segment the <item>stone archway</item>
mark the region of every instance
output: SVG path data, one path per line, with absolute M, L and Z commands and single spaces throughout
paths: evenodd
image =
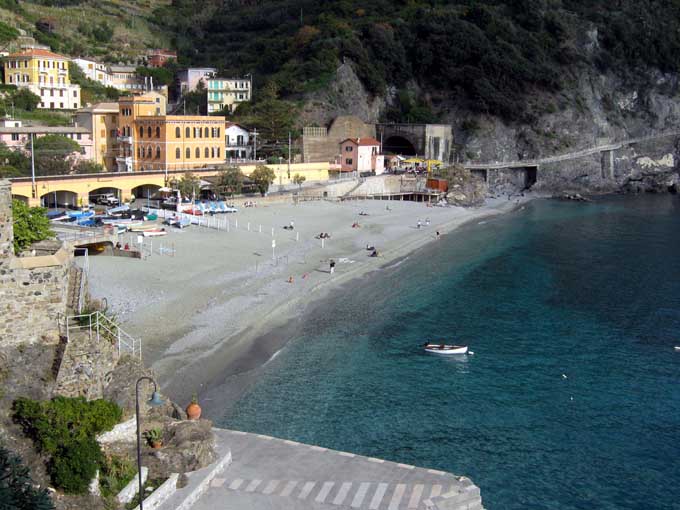
M 55 190 L 42 194 L 40 197 L 40 202 L 42 207 L 50 208 L 54 208 L 77 209 L 78 205 L 78 194 L 74 192 L 65 190 Z

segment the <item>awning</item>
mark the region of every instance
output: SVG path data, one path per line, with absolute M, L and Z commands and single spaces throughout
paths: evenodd
M 408 158 L 410 159 L 406 159 L 402 162 L 407 163 L 422 163 L 423 161 L 422 159 L 418 158 Z

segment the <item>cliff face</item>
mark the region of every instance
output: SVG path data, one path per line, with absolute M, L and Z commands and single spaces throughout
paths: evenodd
M 553 95 L 543 94 L 539 99 L 547 108 L 531 122 L 507 122 L 493 116 L 472 114 L 460 106 L 453 95 L 438 102 L 441 121 L 453 125 L 455 146 L 455 159 L 460 162 L 499 162 L 531 160 L 578 152 L 589 148 L 612 145 L 622 142 L 680 130 L 680 75 L 641 68 L 634 80 L 598 72 L 595 63 L 580 66 L 569 80 L 569 85 Z M 540 165 L 535 188 L 545 192 L 577 191 L 583 193 L 629 192 L 677 190 L 680 185 L 680 136 L 666 136 L 624 145 L 611 151 L 597 152 L 568 160 Z M 351 113 L 368 122 L 377 122 L 393 100 L 394 94 L 378 97 L 371 96 L 348 64 L 343 64 L 326 90 L 308 97 L 304 109 L 304 123 L 326 124 L 338 114 Z M 594 55 L 597 48 L 597 34 L 589 33 L 584 35 L 579 51 Z M 508 186 L 505 178 L 504 188 L 520 188 L 519 184 Z

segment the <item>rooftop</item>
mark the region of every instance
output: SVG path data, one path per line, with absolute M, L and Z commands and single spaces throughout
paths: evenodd
M 77 113 L 84 112 L 101 112 L 116 113 L 119 111 L 119 107 L 118 103 L 110 102 L 100 102 L 102 103 L 97 103 L 81 109 L 77 110 Z
M 370 137 L 363 137 L 359 138 L 348 138 L 342 141 L 341 144 L 349 141 L 359 146 L 380 146 L 380 142 L 374 138 Z
M 38 134 L 47 133 L 52 134 L 75 133 L 90 133 L 89 129 L 79 126 L 60 126 L 56 127 L 44 126 L 34 126 L 12 127 L 6 127 L 0 126 L 0 133 L 31 133 Z
M 51 58 L 55 59 L 68 60 L 68 57 L 63 56 L 52 52 L 48 50 L 36 48 L 32 48 L 24 51 L 19 52 L 10 54 L 8 58 L 36 57 Z

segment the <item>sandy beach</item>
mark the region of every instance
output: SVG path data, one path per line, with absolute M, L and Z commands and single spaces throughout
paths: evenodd
M 428 207 L 424 202 L 374 201 L 282 203 L 240 209 L 238 213 L 220 216 L 231 221 L 229 232 L 193 226 L 183 230 L 170 229 L 169 236 L 153 239 L 153 254 L 144 260 L 113 257 L 90 257 L 90 288 L 93 298 L 106 297 L 111 311 L 130 334 L 142 340 L 145 363 L 153 368 L 166 394 L 182 405 L 195 392 L 205 401 L 204 408 L 209 418 L 211 409 L 222 409 L 225 403 L 236 398 L 256 375 L 256 370 L 280 350 L 289 336 L 285 328 L 291 328 L 307 307 L 320 300 L 331 289 L 405 256 L 437 238 L 436 234 L 455 235 L 454 230 L 463 223 L 510 211 L 533 196 L 519 199 L 495 198 L 478 208 Z M 371 257 L 366 245 L 375 246 L 381 256 Z M 158 253 L 162 242 L 164 248 L 174 248 L 174 255 Z M 336 260 L 335 274 L 330 274 L 329 259 Z M 323 241 L 316 237 L 323 231 L 332 237 Z M 294 221 L 294 230 L 283 229 Z

